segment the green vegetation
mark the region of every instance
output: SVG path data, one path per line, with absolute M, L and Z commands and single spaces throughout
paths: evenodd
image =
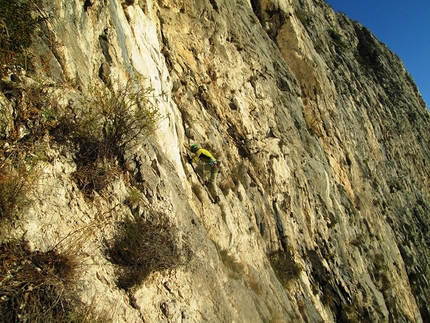
M 83 100 L 71 103 L 66 107 L 60 106 L 52 93 L 59 88 L 42 81 L 28 80 L 28 82 L 16 82 L 0 81 L 0 220 L 2 227 L 0 250 L 0 322 L 105 322 L 109 320 L 97 318 L 89 307 L 81 302 L 73 291 L 76 275 L 78 250 L 72 248 L 67 252 L 60 252 L 55 248 L 44 252 L 30 250 L 26 243 L 16 240 L 6 242 L 6 221 L 19 219 L 32 202 L 32 190 L 39 178 L 36 170 L 41 161 L 49 162 L 48 146 L 71 153 L 77 165 L 77 171 L 72 175 L 86 196 L 91 196 L 93 192 L 102 190 L 125 170 L 125 152 L 154 131 L 162 116 L 149 99 L 153 89 L 140 90 L 134 81 L 114 90 L 112 86 L 100 88 L 91 88 Z M 175 237 L 175 229 L 163 216 L 156 221 L 127 221 L 120 226 L 107 251 L 109 257 L 118 267 L 118 286 L 126 289 L 142 282 L 151 272 L 175 268 L 182 263 L 182 256 Z M 28 53 L 32 35 L 38 22 L 31 10 L 37 8 L 36 3 L 24 0 L 0 1 L 0 78 L 9 73 L 29 68 L 30 60 Z M 143 195 L 139 190 L 132 188 L 127 202 L 129 206 L 141 204 Z
M 144 202 L 142 192 L 136 187 L 131 187 L 128 191 L 128 196 L 125 201 L 125 204 L 129 206 L 129 207 L 132 211 L 143 202 Z
M 165 216 L 161 216 L 155 221 L 146 221 L 140 218 L 135 221 L 127 220 L 119 225 L 116 234 L 111 241 L 107 243 L 106 254 L 111 262 L 118 265 L 117 278 L 117 286 L 126 290 L 136 285 L 140 285 L 148 276 L 151 272 L 173 269 L 183 264 L 181 251 L 176 240 L 175 228 L 169 222 Z
M 73 175 L 83 192 L 90 194 L 94 190 L 101 190 L 123 171 L 125 150 L 133 145 L 135 141 L 150 134 L 161 117 L 156 109 L 146 101 L 148 92 L 138 93 L 130 86 L 116 92 L 104 88 L 100 90 L 92 89 L 90 98 L 76 108 L 71 107 L 61 108 L 50 94 L 52 88 L 43 82 L 34 82 L 32 86 L 24 87 L 15 83 L 0 82 L 0 88 L 4 99 L 10 101 L 10 106 L 0 104 L 0 223 L 6 227 L 6 221 L 19 219 L 31 202 L 32 190 L 38 179 L 37 165 L 42 161 L 49 162 L 46 150 L 47 145 L 60 145 L 65 149 L 76 152 L 75 157 L 78 169 Z M 73 292 L 76 269 L 77 250 L 61 253 L 54 249 L 46 252 L 32 252 L 24 242 L 14 241 L 0 245 L 0 322 L 108 322 L 93 315 L 93 310 L 81 302 Z M 180 253 L 175 243 L 173 229 L 166 220 L 156 223 L 139 221 L 134 224 L 126 223 L 118 233 L 109 253 L 112 260 L 120 266 L 118 285 L 124 288 L 128 288 L 140 282 L 152 271 L 174 268 L 180 264 Z M 132 189 L 127 202 L 131 205 L 140 204 L 142 197 L 138 189 Z M 0 241 L 5 241 L 6 235 L 0 234 Z
M 26 52 L 27 48 L 31 45 L 31 38 L 37 24 L 37 20 L 33 18 L 31 13 L 33 4 L 31 2 L 24 0 L 12 0 L 6 1 L 2 0 L 0 3 L 0 77 L 4 76 L 8 69 L 19 67 L 26 69 L 28 64 L 28 55 Z
M 46 152 L 49 146 L 56 146 L 74 154 L 77 170 L 73 175 L 80 188 L 89 195 L 95 190 L 101 190 L 124 170 L 124 152 L 139 140 L 150 134 L 161 117 L 157 109 L 147 102 L 148 91 L 138 92 L 131 84 L 115 92 L 107 88 L 90 90 L 90 97 L 76 106 L 60 107 L 52 95 L 53 89 L 52 85 L 36 81 L 30 86 L 12 82 L 0 82 L 3 102 L 0 107 L 0 223 L 6 227 L 6 221 L 19 219 L 32 202 L 32 190 L 38 179 L 38 166 L 41 161 L 49 162 L 50 158 Z M 72 292 L 78 251 L 71 249 L 66 255 L 54 249 L 46 252 L 32 252 L 24 243 L 15 241 L 0 245 L 0 322 L 105 322 L 92 315 L 92 310 L 80 302 L 78 296 Z M 140 232 L 132 231 L 136 226 L 126 224 L 119 232 L 110 252 L 113 260 L 120 264 L 119 286 L 127 288 L 142 280 L 152 271 L 173 268 L 179 265 L 179 252 L 174 239 L 173 228 L 165 221 L 155 223 L 136 221 Z M 135 188 L 129 195 L 128 205 L 141 204 L 141 193 Z M 122 243 L 140 256 L 131 265 L 129 257 L 137 256 L 123 251 Z M 5 241 L 6 235 L 1 233 L 0 241 Z M 139 244 L 133 249 L 133 243 Z
M 82 100 L 73 102 L 66 107 L 61 107 L 53 95 L 53 86 L 34 79 L 30 86 L 24 86 L 25 83 L 0 81 L 1 100 L 0 111 L 0 222 L 19 219 L 31 202 L 31 192 L 38 178 L 35 170 L 40 161 L 50 162 L 46 150 L 47 145 L 56 145 L 73 154 L 78 169 L 71 175 L 87 198 L 94 192 L 102 190 L 125 170 L 125 152 L 153 132 L 162 117 L 156 107 L 149 100 L 152 89 L 139 90 L 137 82 L 131 82 L 114 90 L 110 83 L 108 87 L 92 87 Z M 76 275 L 78 250 L 72 247 L 67 253 L 60 253 L 56 248 L 43 252 L 30 250 L 26 243 L 14 240 L 0 244 L 0 322 L 107 322 L 93 315 L 91 309 L 80 301 L 78 296 L 73 292 Z M 156 221 L 126 221 L 121 224 L 106 250 L 109 259 L 118 266 L 118 286 L 127 289 L 139 284 L 152 272 L 176 268 L 183 263 L 183 255 L 176 239 L 175 229 L 164 216 L 159 216 Z M 33 18 L 31 10 L 37 7 L 35 3 L 22 0 L 13 0 L 0 2 L 0 76 L 20 68 L 28 69 L 29 59 L 27 52 L 37 20 Z M 136 188 L 131 188 L 127 202 L 131 209 L 142 203 L 142 193 Z M 0 241 L 6 241 L 6 234 L 0 234 Z

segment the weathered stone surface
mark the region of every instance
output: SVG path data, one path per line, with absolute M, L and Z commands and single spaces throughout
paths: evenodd
M 153 101 L 165 117 L 160 123 L 155 133 L 125 155 L 131 172 L 139 182 L 143 194 L 142 203 L 132 211 L 125 203 L 130 183 L 125 175 L 120 175 L 91 202 L 85 199 L 70 176 L 76 168 L 72 154 L 54 145 L 48 153 L 50 159 L 38 165 L 43 174 L 34 192 L 33 204 L 14 236 L 24 235 L 34 249 L 46 249 L 60 243 L 63 248 L 75 248 L 84 265 L 79 286 L 82 299 L 117 322 L 422 322 L 430 320 L 429 254 L 430 174 L 429 113 L 412 79 L 399 59 L 364 27 L 331 9 L 323 0 L 223 1 L 138 0 L 122 4 L 116 0 L 92 1 L 90 7 L 77 0 L 46 2 L 43 11 L 51 17 L 43 26 L 44 37 L 36 37 L 32 50 L 38 75 L 60 85 L 54 92 L 60 105 L 72 104 L 76 88 L 85 92 L 92 85 L 110 81 L 114 88 L 132 78 L 143 88 L 153 87 Z M 115 286 L 115 268 L 103 255 L 103 240 L 113 234 L 116 222 L 132 216 L 148 216 L 150 211 L 163 213 L 178 227 L 178 242 L 190 248 L 191 260 L 176 269 L 152 273 L 140 286 L 127 293 Z M 184 165 L 181 158 L 182 144 L 191 141 L 211 148 L 222 161 L 223 169 L 220 175 L 221 203 L 214 206 L 203 192 L 199 197 L 195 189 L 199 184 L 189 165 Z M 284 287 L 272 268 L 267 255 L 280 249 L 287 251 L 303 270 Z

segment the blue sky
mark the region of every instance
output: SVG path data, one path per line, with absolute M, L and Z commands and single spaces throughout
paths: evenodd
M 335 11 L 344 13 L 350 18 L 359 22 L 366 27 L 382 42 L 400 57 L 408 71 L 412 76 L 419 89 L 428 108 L 430 108 L 430 0 L 325 0 Z

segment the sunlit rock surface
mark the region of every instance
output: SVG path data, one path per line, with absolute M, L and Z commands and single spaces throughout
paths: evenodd
M 74 245 L 83 265 L 78 287 L 82 300 L 93 306 L 94 311 L 107 314 L 115 322 L 428 322 L 430 318 L 429 262 L 430 168 L 429 113 L 414 82 L 397 56 L 375 38 L 368 29 L 333 10 L 322 0 L 237 0 L 183 1 L 175 0 L 143 1 L 94 0 L 57 0 L 47 1 L 40 10 L 47 17 L 31 48 L 38 76 L 53 84 L 53 95 L 62 106 L 77 104 L 77 98 L 92 86 L 109 82 L 116 88 L 130 80 L 143 89 L 153 88 L 150 99 L 165 116 L 154 133 L 125 154 L 130 173 L 143 193 L 140 205 L 132 210 L 126 203 L 131 183 L 127 176 L 119 174 L 108 187 L 91 201 L 85 199 L 70 175 L 76 170 L 73 152 L 53 143 L 47 154 L 50 158 L 39 165 L 43 174 L 35 188 L 32 205 L 16 230 L 36 249 L 45 250 L 57 244 Z M 171 270 L 153 272 L 142 284 L 126 292 L 116 286 L 115 266 L 104 255 L 104 240 L 113 236 L 116 223 L 128 217 L 148 217 L 162 213 L 178 228 L 177 243 L 188 248 L 189 258 L 185 264 Z M 207 147 L 223 162 L 219 181 L 221 202 L 213 205 L 190 168 L 181 158 L 183 144 L 192 142 Z M 267 256 L 279 250 L 287 256 L 297 270 L 285 285 Z

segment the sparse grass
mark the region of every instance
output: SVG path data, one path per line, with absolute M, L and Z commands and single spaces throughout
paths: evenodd
M 90 94 L 88 100 L 83 101 L 78 113 L 77 127 L 74 132 L 74 136 L 81 144 L 91 143 L 96 139 L 97 146 L 94 151 L 87 151 L 87 153 L 96 155 L 96 157 L 103 156 L 109 157 L 122 155 L 127 147 L 133 145 L 133 141 L 139 137 L 145 137 L 154 131 L 156 125 L 162 118 L 157 108 L 150 103 L 148 98 L 153 89 L 138 89 L 136 84 L 130 81 L 128 84 L 115 91 L 107 87 L 98 88 L 94 87 L 90 89 Z
M 15 240 L 0 245 L 1 252 L 0 257 L 0 322 L 19 322 L 46 323 L 67 322 L 71 323 L 78 322 L 106 322 L 106 320 L 97 319 L 94 314 L 88 311 L 88 307 L 78 300 L 71 287 L 76 279 L 76 263 L 74 258 L 60 253 L 53 249 L 45 252 L 37 251 L 30 251 L 27 245 L 22 241 Z
M 36 171 L 38 162 L 49 160 L 46 153 L 48 133 L 54 126 L 54 113 L 51 109 L 48 86 L 41 81 L 32 83 L 28 86 L 24 86 L 11 82 L 0 82 L 0 89 L 4 97 L 4 104 L 0 104 L 1 115 L 0 120 L 0 214 L 0 220 L 15 219 L 30 203 L 30 195 L 33 183 L 37 180 L 40 174 Z
M 110 184 L 113 180 L 119 176 L 120 171 L 116 164 L 114 159 L 106 160 L 108 159 L 102 159 L 87 163 L 78 163 L 78 167 L 76 171 L 72 174 L 72 177 L 75 181 L 78 187 L 84 194 L 84 196 L 89 198 L 92 197 L 92 193 L 95 191 L 100 192 Z
M 288 287 L 288 284 L 293 280 L 298 278 L 303 270 L 303 268 L 300 264 L 295 262 L 290 251 L 288 250 L 285 251 L 279 250 L 267 254 L 273 269 L 276 274 L 278 279 L 284 288 Z
M 10 106 L 0 104 L 2 116 L 0 118 L 0 134 L 6 141 L 16 144 L 33 143 L 39 140 L 55 126 L 55 120 L 56 114 L 51 105 L 51 101 L 49 97 L 50 86 L 46 84 L 41 80 L 32 80 L 30 85 L 24 87 L 22 84 L 11 82 L 4 82 L 0 81 L 0 89 L 5 97 L 10 102 Z
M 135 221 L 127 220 L 119 225 L 116 235 L 107 244 L 106 254 L 111 262 L 119 266 L 117 271 L 118 277 L 117 282 L 117 286 L 126 290 L 136 285 L 140 285 L 152 272 L 176 268 L 183 263 L 181 251 L 176 240 L 175 228 L 169 223 L 166 217 L 162 216 L 155 221 L 146 221 L 140 218 Z
M 131 187 L 128 191 L 128 196 L 125 201 L 125 204 L 129 206 L 132 210 L 144 202 L 143 198 L 143 194 L 139 189 L 135 187 Z
M 23 162 L 15 161 L 15 166 L 8 162 L 0 166 L 0 221 L 9 220 L 13 220 L 19 217 L 19 215 L 30 203 L 29 192 L 31 188 L 30 184 L 32 175 Z

